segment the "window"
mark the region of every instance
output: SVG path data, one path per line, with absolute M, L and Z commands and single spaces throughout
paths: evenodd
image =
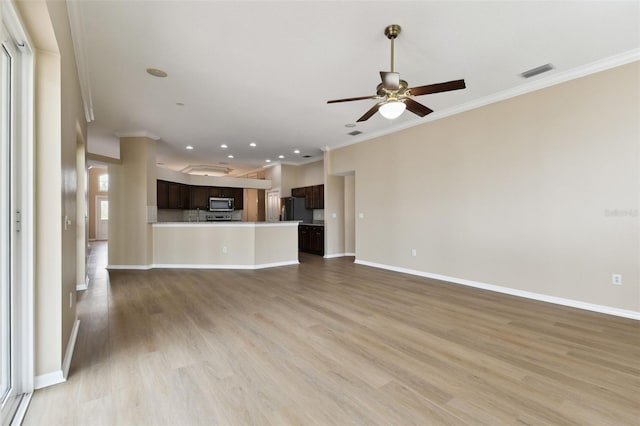
M 98 177 L 99 183 L 99 191 L 102 192 L 108 192 L 109 177 L 108 174 L 103 174 Z

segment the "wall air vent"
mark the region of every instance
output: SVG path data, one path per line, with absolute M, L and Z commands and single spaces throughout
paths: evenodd
M 354 136 L 361 134 L 363 132 L 356 130 L 353 131 L 348 133 L 349 135 Z
M 549 71 L 553 69 L 554 68 L 552 64 L 548 63 L 549 64 L 542 65 L 529 70 L 525 71 L 520 74 L 523 78 L 530 78 L 535 76 Z

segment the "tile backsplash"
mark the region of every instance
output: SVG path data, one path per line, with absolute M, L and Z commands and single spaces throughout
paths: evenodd
M 157 214 L 158 222 L 207 222 L 207 215 L 211 215 L 211 213 L 205 210 L 186 210 L 164 209 L 159 209 Z M 236 210 L 232 212 L 232 220 L 237 221 L 241 221 L 243 212 L 242 210 Z

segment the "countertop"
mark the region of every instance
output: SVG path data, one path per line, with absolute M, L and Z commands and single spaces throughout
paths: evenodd
M 235 221 L 204 221 L 200 222 L 159 222 L 151 224 L 155 227 L 189 227 L 193 226 L 210 227 L 267 227 L 290 226 L 296 226 L 300 223 L 297 221 L 289 221 L 267 222 L 257 222 Z

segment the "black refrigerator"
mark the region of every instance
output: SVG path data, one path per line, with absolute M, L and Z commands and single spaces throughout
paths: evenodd
M 283 198 L 282 209 L 282 220 L 287 221 L 301 221 L 305 223 L 313 223 L 313 210 L 307 209 L 305 207 L 305 199 L 298 197 L 289 197 Z

